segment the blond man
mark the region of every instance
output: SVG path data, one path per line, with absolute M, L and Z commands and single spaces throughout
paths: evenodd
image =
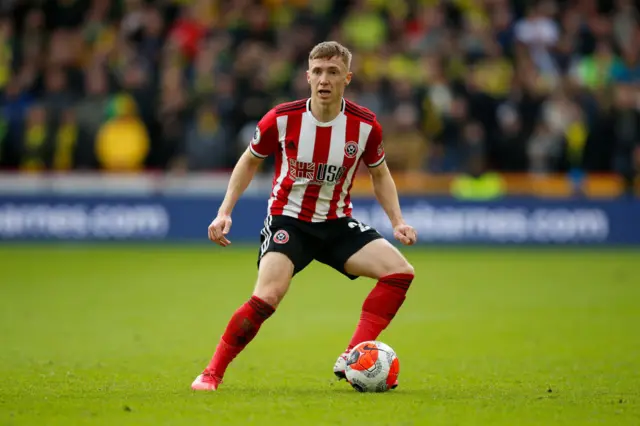
M 352 217 L 351 186 L 359 164 L 364 162 L 371 176 L 376 198 L 392 222 L 395 238 L 404 245 L 413 245 L 417 238 L 415 230 L 403 220 L 395 184 L 385 162 L 381 126 L 372 112 L 344 98 L 344 92 L 353 77 L 350 68 L 352 56 L 348 49 L 335 41 L 319 43 L 310 51 L 307 78 L 311 91 L 309 98 L 281 104 L 270 110 L 258 123 L 251 143 L 234 168 L 224 200 L 208 229 L 209 239 L 223 247 L 228 246 L 234 206 L 253 178 L 261 162 L 270 155 L 275 155 L 275 173 L 258 255 L 258 278 L 251 298 L 233 314 L 208 365 L 192 384 L 194 390 L 217 391 L 230 363 L 253 339 L 262 325 L 275 311 L 287 292 L 293 277 L 314 260 L 323 263 L 350 278 L 367 277 L 378 281 L 363 303 L 360 319 L 349 343 L 334 365 L 333 373 L 340 378 L 345 378 L 346 356 L 357 343 L 375 339 L 389 324 L 404 302 L 407 291 L 414 278 L 414 269 L 397 248 L 381 236 L 376 230 Z M 397 387 L 397 379 L 390 387 Z

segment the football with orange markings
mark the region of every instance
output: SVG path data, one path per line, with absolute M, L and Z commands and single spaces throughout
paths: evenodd
M 399 373 L 399 360 L 394 350 L 387 344 L 377 341 L 366 341 L 360 343 L 354 347 L 347 357 L 346 378 L 353 388 L 360 392 L 385 392 L 396 387 Z

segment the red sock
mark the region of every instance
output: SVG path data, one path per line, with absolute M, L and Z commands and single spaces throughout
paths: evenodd
M 271 306 L 256 296 L 253 296 L 235 312 L 230 320 L 209 364 L 205 369 L 204 374 L 212 375 L 221 380 L 228 366 L 233 360 L 248 344 L 256 335 L 262 323 L 274 313 L 275 309 Z
M 380 334 L 390 323 L 404 302 L 408 288 L 414 278 L 414 274 L 393 274 L 387 276 L 381 277 L 377 284 L 369 294 L 363 303 L 361 316 L 350 342 L 347 350 L 351 350 L 356 345 L 364 341 L 373 340 L 377 339 Z

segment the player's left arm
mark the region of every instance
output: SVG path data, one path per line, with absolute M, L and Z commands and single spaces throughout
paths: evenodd
M 403 244 L 407 245 L 411 245 L 415 243 L 417 239 L 417 235 L 415 229 L 406 223 L 402 215 L 397 189 L 395 183 L 386 163 L 384 161 L 376 167 L 370 167 L 369 172 L 371 176 L 374 192 L 376 198 L 391 221 L 394 231 L 394 237 Z
M 382 129 L 379 123 L 376 121 L 369 136 L 363 157 L 363 159 L 368 168 L 372 181 L 375 196 L 381 206 L 390 220 L 394 230 L 394 237 L 403 244 L 407 245 L 411 245 L 415 243 L 417 239 L 417 235 L 415 229 L 406 223 L 402 215 L 397 189 L 394 180 L 388 167 L 385 161 L 385 156 L 382 138 Z

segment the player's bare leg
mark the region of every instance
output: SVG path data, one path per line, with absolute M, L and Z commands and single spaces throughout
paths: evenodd
M 334 368 L 334 374 L 339 378 L 345 378 L 346 355 L 354 346 L 363 341 L 376 340 L 381 332 L 388 326 L 404 302 L 407 291 L 414 277 L 414 269 L 396 247 L 384 239 L 378 239 L 369 243 L 349 258 L 345 264 L 345 269 L 349 274 L 376 279 L 377 283 L 364 301 L 359 322 L 348 346 L 344 353 L 339 356 Z
M 272 315 L 288 290 L 294 269 L 292 262 L 283 254 L 275 252 L 269 252 L 261 259 L 257 282 L 252 297 L 237 310 L 232 316 L 209 364 L 192 384 L 192 389 L 214 391 L 222 382 L 223 377 L 228 366 L 233 360 L 249 343 L 256 335 L 263 322 Z
M 280 303 L 288 291 L 294 270 L 294 266 L 290 259 L 284 254 L 277 252 L 269 252 L 261 259 L 258 279 L 254 290 L 253 295 L 263 300 L 275 309 Z

